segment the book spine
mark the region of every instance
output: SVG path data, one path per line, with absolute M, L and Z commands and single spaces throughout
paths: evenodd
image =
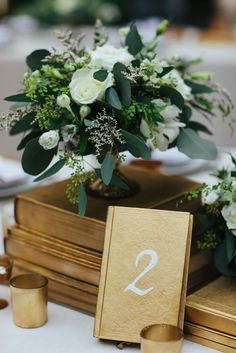
M 99 284 L 100 271 L 92 269 L 70 261 L 65 260 L 60 257 L 57 257 L 47 253 L 47 252 L 40 251 L 35 247 L 27 245 L 27 246 L 19 241 L 8 238 L 5 243 L 6 249 L 6 253 L 14 258 L 15 257 L 31 262 L 37 265 L 43 265 L 47 268 L 52 270 L 72 277 L 95 285 Z
M 107 221 L 105 240 L 103 257 L 102 262 L 102 267 L 99 286 L 99 290 L 97 303 L 95 320 L 94 329 L 94 337 L 100 338 L 100 330 L 102 319 L 103 303 L 103 299 L 104 301 L 103 295 L 106 283 L 107 269 L 108 262 L 109 258 L 109 251 L 111 235 L 113 224 L 113 223 L 115 208 L 110 206 L 108 210 Z
M 100 221 L 95 220 L 84 217 L 82 218 L 75 214 L 62 209 L 57 208 L 48 204 L 45 204 L 31 198 L 28 198 L 23 195 L 19 195 L 15 201 L 15 217 L 16 221 L 22 228 L 49 235 L 59 239 L 66 240 L 69 242 L 91 249 L 102 252 L 103 248 L 105 229 L 105 223 Z
M 70 297 L 79 301 L 85 303 L 96 306 L 97 301 L 97 297 L 81 290 L 79 290 L 69 286 L 48 278 L 48 285 L 49 291 L 55 291 L 65 296 Z M 17 275 L 28 273 L 36 273 L 28 268 L 23 268 L 18 266 L 14 264 L 12 272 L 14 276 Z

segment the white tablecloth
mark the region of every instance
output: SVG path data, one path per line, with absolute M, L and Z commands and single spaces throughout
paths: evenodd
M 46 325 L 37 329 L 22 329 L 15 326 L 12 319 L 12 313 L 10 305 L 5 309 L 0 311 L 0 352 L 3 353 L 98 353 L 105 353 L 118 352 L 114 344 L 100 341 L 92 337 L 94 319 L 93 317 L 71 309 L 53 303 L 49 303 L 48 308 L 48 313 L 49 319 Z M 216 178 L 208 175 L 215 170 L 216 166 L 220 167 L 229 165 L 229 156 L 221 153 L 217 161 L 209 163 L 193 174 L 189 174 L 188 177 L 199 182 L 214 182 Z M 183 353 L 210 353 L 216 351 L 185 340 L 184 344 Z M 0 297 L 4 298 L 10 301 L 10 291 L 8 287 L 4 286 L 0 286 Z M 135 353 L 139 351 L 138 347 L 128 347 L 123 351 Z M 0 206 L 6 205 L 9 201 L 0 201 Z M 0 241 L 0 253 L 3 253 L 3 247 Z M 0 234 L 1 232 L 1 224 L 0 226 Z

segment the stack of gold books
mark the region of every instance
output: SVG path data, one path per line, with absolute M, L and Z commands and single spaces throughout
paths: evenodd
M 226 353 L 231 353 L 236 352 L 236 279 L 234 278 L 219 277 L 219 278 L 205 286 L 187 298 L 186 313 L 185 332 L 187 338 L 197 343 L 199 343 Z
M 89 312 L 94 314 L 95 310 L 100 273 L 105 231 L 107 209 L 109 205 L 174 210 L 177 202 L 185 192 L 196 186 L 193 182 L 181 177 L 167 176 L 156 171 L 134 166 L 125 166 L 122 171 L 130 178 L 137 181 L 140 186 L 140 192 L 133 196 L 121 199 L 103 199 L 89 196 L 86 216 L 82 218 L 78 215 L 76 207 L 67 200 L 66 193 L 66 188 L 68 181 L 64 181 L 41 187 L 18 195 L 15 202 L 15 211 L 16 225 L 9 230 L 5 244 L 6 252 L 15 259 L 13 273 L 34 272 L 46 275 L 49 280 L 49 297 L 55 300 Z M 188 289 L 191 290 L 213 275 L 212 258 L 204 253 L 199 253 L 196 249 L 195 242 L 193 242 Z M 186 205 L 184 210 L 193 211 L 199 207 L 199 202 L 195 201 Z

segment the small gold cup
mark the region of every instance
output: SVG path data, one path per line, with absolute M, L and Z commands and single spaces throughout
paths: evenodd
M 12 299 L 13 316 L 15 324 L 20 327 L 25 328 L 34 328 L 39 327 L 43 325 L 47 322 L 47 312 L 48 290 L 48 280 L 43 276 L 36 274 L 25 274 L 14 277 L 10 280 L 11 295 Z
M 183 331 L 179 328 L 175 326 L 164 324 L 156 324 L 145 327 L 140 333 L 141 339 L 141 353 L 182 353 L 183 335 Z

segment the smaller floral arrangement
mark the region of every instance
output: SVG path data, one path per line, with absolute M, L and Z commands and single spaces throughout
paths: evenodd
M 203 204 L 196 216 L 197 220 L 197 233 L 201 236 L 201 240 L 198 241 L 198 247 L 203 250 L 208 249 L 214 249 L 214 257 L 216 266 L 220 273 L 227 276 L 236 276 L 236 159 L 232 154 L 231 156 L 233 167 L 231 170 L 224 169 L 217 171 L 216 175 L 219 181 L 214 185 L 204 185 L 186 194 L 187 201 L 200 196 L 202 196 L 202 202 Z
M 191 70 L 193 65 L 199 63 L 199 59 L 187 60 L 177 57 L 162 58 L 158 47 L 159 39 L 168 27 L 168 21 L 163 21 L 158 25 L 151 41 L 145 43 L 134 22 L 130 27 L 121 30 L 121 44 L 117 48 L 109 42 L 105 30 L 100 21 L 95 24 L 94 46 L 85 48 L 83 44 L 84 35 L 74 38 L 71 32 L 57 35 L 63 46 L 61 51 L 39 49 L 27 56 L 26 61 L 29 69 L 24 76 L 22 93 L 4 98 L 8 101 L 15 102 L 9 114 L 0 116 L 0 128 L 9 128 L 11 135 L 23 133 L 23 138 L 17 149 L 23 149 L 22 165 L 25 172 L 37 176 L 36 180 L 41 180 L 58 172 L 64 165 L 72 168 L 71 183 L 68 188 L 68 195 L 71 201 L 79 204 L 79 211 L 82 216 L 86 208 L 86 186 L 98 176 L 107 185 L 114 185 L 119 188 L 127 189 L 127 185 L 114 174 L 116 166 L 123 159 L 122 152 L 128 151 L 135 157 L 150 159 L 151 155 L 150 148 L 157 148 L 162 151 L 175 146 L 182 152 L 191 158 L 216 159 L 217 149 L 213 142 L 202 137 L 202 133 L 211 134 L 208 125 L 198 122 L 197 113 L 202 115 L 209 121 L 219 115 L 228 117 L 233 106 L 227 91 L 212 81 L 212 76 L 209 72 Z M 87 155 L 96 155 L 100 168 L 94 168 L 94 172 L 87 172 Z M 59 155 L 59 159 L 53 166 L 49 166 L 55 155 Z M 230 118 L 228 122 L 232 125 Z

